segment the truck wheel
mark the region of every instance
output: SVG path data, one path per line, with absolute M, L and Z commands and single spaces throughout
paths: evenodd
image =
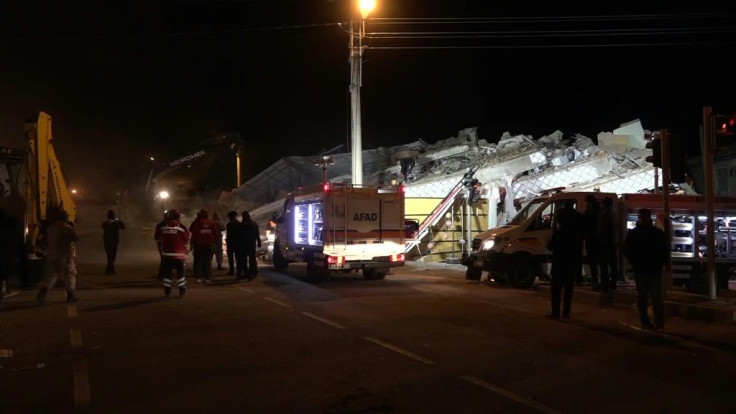
M 362 271 L 364 279 L 367 280 L 376 280 L 377 276 L 377 272 L 375 268 L 364 268 Z
M 273 251 L 273 261 L 274 269 L 279 270 L 286 269 L 289 263 L 287 259 L 282 256 L 280 248 L 278 243 L 275 243 Z
M 472 267 L 467 267 L 465 278 L 468 280 L 480 280 L 482 275 L 482 270 L 477 268 Z
M 539 272 L 537 270 L 537 266 L 532 258 L 524 256 L 526 257 L 519 257 L 515 258 L 510 265 L 508 276 L 510 282 L 514 287 L 522 289 L 528 289 L 532 287 Z
M 320 282 L 324 280 L 327 272 L 328 271 L 324 269 L 315 265 L 314 265 L 313 261 L 307 261 L 307 280 L 310 282 L 316 282 L 314 283 Z
M 386 275 L 386 272 L 379 272 L 377 271 L 375 275 L 375 279 L 373 280 L 384 280 Z

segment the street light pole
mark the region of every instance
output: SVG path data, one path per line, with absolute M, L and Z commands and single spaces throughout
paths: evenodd
M 363 184 L 362 137 L 360 90 L 362 83 L 362 60 L 363 46 L 362 42 L 365 35 L 365 20 L 375 6 L 375 1 L 371 0 L 358 0 L 358 9 L 360 13 L 360 18 L 356 23 L 355 16 L 351 18 L 350 29 L 350 52 L 351 74 L 350 92 L 351 94 L 351 141 L 352 163 L 352 179 L 353 185 L 360 186 Z

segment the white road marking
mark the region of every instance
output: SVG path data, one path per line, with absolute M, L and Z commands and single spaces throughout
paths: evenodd
M 436 363 L 435 362 L 405 350 L 372 337 L 365 337 L 364 339 L 391 350 L 410 358 L 418 361 L 428 365 L 432 365 Z
M 291 305 L 284 303 L 272 298 L 268 297 L 264 297 L 265 300 L 269 301 L 285 308 L 289 308 L 289 309 L 293 308 Z
M 532 408 L 544 413 L 553 414 L 559 414 L 560 412 L 530 399 L 524 398 L 514 393 L 481 380 L 471 376 L 463 376 L 462 378 L 469 382 L 491 391 L 509 399 L 513 400 Z
M 67 308 L 67 314 L 69 318 L 75 318 L 79 315 L 78 314 L 76 306 L 72 305 L 68 305 Z
M 72 348 L 79 349 L 83 347 L 82 338 L 81 332 L 78 327 L 75 326 L 70 328 L 70 341 Z
M 306 312 L 302 312 L 304 315 L 334 327 L 340 329 L 347 329 L 347 328 L 339 324 L 325 319 L 313 314 Z
M 77 408 L 82 408 L 88 406 L 91 400 L 91 397 L 87 363 L 83 358 L 74 362 L 73 372 L 74 371 L 73 377 L 74 383 L 74 400 Z
M 255 294 L 255 292 L 249 289 L 238 286 L 236 286 L 236 288 L 247 293 L 251 294 Z
M 422 292 L 436 294 L 448 296 L 456 296 L 448 293 L 437 291 L 429 289 L 417 287 L 413 287 L 411 288 Z

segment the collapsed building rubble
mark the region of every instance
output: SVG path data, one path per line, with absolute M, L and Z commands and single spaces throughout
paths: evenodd
M 457 136 L 429 144 L 421 140 L 393 147 L 364 151 L 364 181 L 366 185 L 405 184 L 406 199 L 421 198 L 442 200 L 431 214 L 427 214 L 422 223 L 425 228 L 435 225 L 448 210 L 451 203 L 446 201 L 468 196 L 468 191 L 463 191 L 463 178 L 470 172 L 481 186 L 481 196 L 489 205 L 487 228 L 503 223 L 515 213 L 517 207 L 525 200 L 551 189 L 564 188 L 568 191 L 599 191 L 620 193 L 633 193 L 651 191 L 654 187 L 655 168 L 644 159 L 652 153 L 645 146 L 644 130 L 637 119 L 610 133 L 599 133 L 597 143 L 585 136 L 576 134 L 566 139 L 560 130 L 534 140 L 532 136 L 504 133 L 497 143 L 491 143 L 478 137 L 477 128 L 462 129 Z M 229 198 L 222 201 L 235 210 L 250 210 L 255 220 L 265 223 L 280 206 L 286 194 L 295 188 L 320 183 L 323 173 L 316 168 L 314 160 L 322 155 L 307 157 L 287 157 L 232 192 Z M 333 182 L 350 180 L 350 153 L 331 155 L 333 162 L 327 170 L 327 179 Z M 424 235 L 419 230 L 418 239 Z

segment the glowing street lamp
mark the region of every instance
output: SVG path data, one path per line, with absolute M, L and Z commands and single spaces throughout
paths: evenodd
M 360 99 L 360 88 L 362 84 L 362 56 L 363 48 L 362 41 L 365 36 L 365 23 L 364 21 L 376 6 L 376 0 L 358 0 L 358 10 L 360 13 L 361 18 L 358 23 L 351 19 L 350 42 L 351 82 L 350 86 L 351 100 L 351 134 L 352 166 L 352 180 L 354 185 L 362 185 L 363 181 L 361 116 Z

